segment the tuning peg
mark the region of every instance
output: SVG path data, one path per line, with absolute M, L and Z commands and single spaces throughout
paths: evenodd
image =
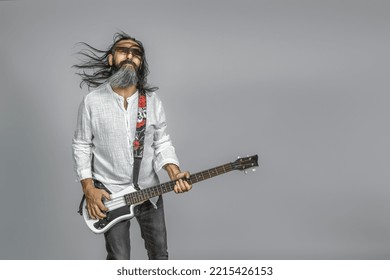
M 237 156 L 237 159 L 240 159 L 240 156 Z
M 246 169 L 244 172 L 246 175 L 248 173 Z
M 253 167 L 252 172 L 255 172 L 257 170 L 254 168 Z

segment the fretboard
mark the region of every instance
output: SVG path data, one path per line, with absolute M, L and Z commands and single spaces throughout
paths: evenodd
M 126 201 L 127 205 L 131 205 L 139 203 L 147 200 L 151 198 L 168 192 L 173 191 L 176 181 L 174 180 L 134 192 L 128 194 L 124 196 Z M 191 185 L 204 180 L 223 174 L 229 172 L 233 170 L 232 163 L 227 164 L 223 165 L 193 174 L 187 180 Z

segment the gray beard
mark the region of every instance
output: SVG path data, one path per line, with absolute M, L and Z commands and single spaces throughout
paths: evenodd
M 119 68 L 108 80 L 112 88 L 126 88 L 137 84 L 138 80 L 138 78 L 136 72 L 133 67 L 124 65 L 124 66 Z

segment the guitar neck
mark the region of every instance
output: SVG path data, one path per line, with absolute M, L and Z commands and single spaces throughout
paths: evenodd
M 136 204 L 143 201 L 147 200 L 151 198 L 168 192 L 173 191 L 176 181 L 174 180 L 144 189 L 125 195 L 125 199 L 128 205 Z M 232 171 L 233 169 L 232 163 L 228 163 L 220 166 L 190 175 L 190 178 L 186 180 L 191 184 L 191 185 L 204 180 L 226 173 Z

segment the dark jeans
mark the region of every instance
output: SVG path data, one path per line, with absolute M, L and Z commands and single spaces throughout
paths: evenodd
M 164 215 L 163 200 L 161 196 L 160 196 L 157 202 L 157 208 L 156 210 L 149 200 L 141 204 L 134 207 L 134 214 L 140 226 L 141 235 L 145 242 L 145 246 L 150 260 L 164 260 L 168 259 L 167 244 L 167 238 Z M 108 260 L 130 260 L 130 220 L 126 220 L 116 224 L 104 234 L 106 243 L 107 257 Z

